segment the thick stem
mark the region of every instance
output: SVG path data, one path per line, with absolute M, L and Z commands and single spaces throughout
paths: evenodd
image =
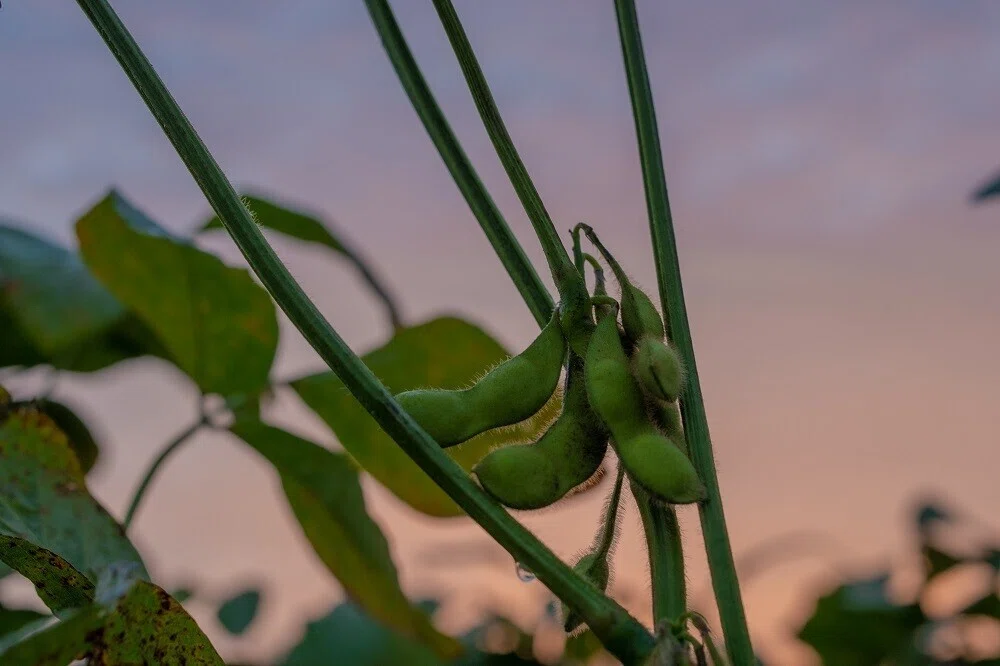
M 641 40 L 634 0 L 615 0 L 619 31 L 638 140 L 660 295 L 669 334 L 681 355 L 687 370 L 687 388 L 681 400 L 681 408 L 693 463 L 706 487 L 709 499 L 698 505 L 707 555 L 727 649 L 733 666 L 751 666 L 755 660 L 751 643 L 725 519 L 705 410 L 682 287 L 680 270 L 654 109 Z
M 618 604 L 592 587 L 478 487 L 465 471 L 406 413 L 360 358 L 356 356 L 302 290 L 265 239 L 231 185 L 124 25 L 106 0 L 77 0 L 152 112 L 257 276 L 285 314 L 376 422 L 435 483 L 516 559 L 530 569 L 553 593 L 582 616 L 609 651 L 626 664 L 639 663 L 654 647 L 650 633 Z
M 202 417 L 176 436 L 161 452 L 146 472 L 134 493 L 122 524 L 123 529 L 127 532 L 132 523 L 150 485 L 166 461 L 174 453 L 206 424 L 206 418 Z
M 674 622 L 687 611 L 686 584 L 682 542 L 675 508 L 654 501 L 638 486 L 631 484 L 632 491 L 641 517 L 646 539 L 653 591 L 652 604 L 654 627 L 664 620 Z

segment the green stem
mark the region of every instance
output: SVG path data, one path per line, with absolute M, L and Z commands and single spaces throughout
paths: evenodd
M 682 413 L 693 462 L 708 492 L 708 500 L 698 505 L 707 555 L 727 649 L 733 666 L 749 666 L 755 662 L 726 524 L 685 303 L 653 102 L 641 41 L 638 19 L 633 0 L 616 0 L 615 4 L 625 67 L 632 104 L 644 180 L 648 212 L 661 300 L 670 337 L 677 347 L 687 369 L 687 389 L 681 400 Z
M 579 289 L 579 273 L 575 271 L 550 217 L 515 147 L 501 116 L 483 73 L 451 0 L 434 0 L 434 5 L 460 65 L 481 118 L 497 153 L 542 245 L 551 272 L 561 295 L 568 290 Z
M 585 581 L 483 491 L 457 463 L 406 413 L 360 358 L 356 356 L 302 290 L 265 239 L 231 185 L 124 25 L 106 0 L 77 0 L 148 106 L 257 276 L 285 314 L 376 422 L 430 478 L 517 560 L 529 568 L 547 588 L 583 617 L 609 651 L 626 664 L 640 663 L 655 644 L 649 632 L 626 610 Z
M 614 485 L 605 506 L 601 519 L 601 528 L 596 536 L 592 551 L 602 558 L 607 558 L 615 544 L 618 528 L 617 518 L 619 513 L 620 501 L 624 480 L 624 467 L 619 463 Z
M 161 452 L 146 472 L 133 495 L 122 524 L 123 529 L 127 532 L 151 483 L 168 458 L 204 426 L 207 422 L 206 417 L 202 417 L 176 436 Z
M 394 331 L 398 331 L 405 326 L 395 299 L 376 272 L 365 259 L 362 255 L 340 236 L 338 240 L 341 245 L 343 254 L 358 272 L 363 280 L 375 294 L 383 305 L 390 323 Z
M 540 327 L 549 322 L 554 305 L 551 297 L 481 181 L 450 127 L 421 73 L 385 0 L 366 0 L 367 8 L 401 84 L 450 173 L 507 271 L 530 309 Z
M 676 512 L 673 507 L 653 501 L 641 488 L 632 483 L 632 491 L 641 517 L 646 539 L 653 591 L 652 601 L 654 626 L 665 620 L 674 622 L 687 611 L 686 584 L 682 542 Z

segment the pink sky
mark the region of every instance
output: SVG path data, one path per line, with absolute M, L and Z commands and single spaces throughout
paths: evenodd
M 758 644 L 780 664 L 809 663 L 781 639 L 829 574 L 830 561 L 865 570 L 906 552 L 908 510 L 917 493 L 931 489 L 983 517 L 1000 498 L 996 485 L 1000 322 L 1000 205 L 971 207 L 967 194 L 1000 164 L 999 6 L 996 2 L 768 2 L 752 3 L 640 3 L 695 342 L 731 532 L 737 553 L 792 530 L 822 531 L 842 545 L 828 560 L 805 560 L 775 569 L 746 587 L 746 601 Z M 485 327 L 513 350 L 527 344 L 537 330 L 401 93 L 361 3 L 300 2 L 293 13 L 280 3 L 186 0 L 163 4 L 115 4 L 230 177 L 326 213 L 380 268 L 411 323 L 454 311 Z M 192 180 L 80 11 L 71 4 L 10 2 L 0 14 L 0 80 L 4 111 L 0 137 L 0 212 L 69 244 L 73 218 L 112 184 L 172 230 L 190 230 L 208 209 Z M 640 178 L 612 8 L 606 3 L 456 3 L 515 140 L 560 228 L 585 220 L 597 229 L 641 285 L 654 286 Z M 273 474 L 239 444 L 206 435 L 171 462 L 140 515 L 134 535 L 159 580 L 168 587 L 195 571 L 219 596 L 254 578 L 268 581 L 262 620 L 242 645 L 228 641 L 196 602 L 191 608 L 220 646 L 234 655 L 283 649 L 304 617 L 321 614 L 340 593 L 296 533 Z M 95 377 L 67 377 L 56 393 L 86 407 L 104 432 L 106 459 L 93 476 L 92 491 L 120 516 L 145 465 L 193 412 L 193 385 L 158 362 L 136 361 Z M 446 591 L 449 627 L 485 597 L 525 611 L 544 596 L 538 584 L 517 583 L 512 562 L 499 550 L 495 568 L 435 569 L 420 554 L 440 545 L 489 542 L 471 524 L 424 519 L 369 482 L 370 509 L 387 531 L 408 592 Z M 396 1 L 402 27 L 465 147 L 537 266 L 544 266 L 528 225 L 483 132 L 437 19 L 427 6 Z M 289 241 L 276 248 L 341 333 L 360 352 L 387 336 L 382 316 L 349 268 Z M 588 543 L 601 492 L 525 519 L 558 553 L 570 556 Z M 641 597 L 647 588 L 641 536 L 634 510 L 619 553 L 619 579 Z M 322 367 L 307 345 L 286 325 L 275 375 L 287 377 Z M 284 393 L 272 417 L 326 442 L 331 436 Z M 706 582 L 694 511 L 686 511 L 692 591 Z M 234 263 L 242 261 L 225 237 L 204 243 Z M 647 618 L 640 600 L 629 598 L 630 609 Z

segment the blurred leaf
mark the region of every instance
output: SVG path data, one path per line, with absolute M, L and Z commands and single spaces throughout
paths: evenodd
M 255 393 L 266 386 L 278 339 L 278 329 L 275 308 L 267 292 L 254 281 L 246 270 L 228 267 L 215 256 L 200 250 L 185 240 L 173 237 L 113 190 L 78 221 L 76 227 L 84 261 L 107 288 L 156 333 L 177 365 L 190 376 L 205 393 Z
M 34 584 L 39 597 L 55 615 L 62 617 L 66 612 L 86 605 L 93 599 L 95 588 L 93 581 L 68 562 L 51 551 L 34 545 L 23 539 L 0 534 L 0 556 L 12 567 Z
M 402 450 L 351 395 L 333 372 L 324 372 L 292 381 L 291 385 L 305 403 L 329 425 L 343 446 L 362 467 L 402 500 L 417 510 L 436 517 L 460 516 L 465 514 Z M 400 329 L 388 343 L 364 355 L 362 359 L 393 394 L 418 387 L 461 388 L 469 385 L 491 367 L 510 356 L 502 346 L 478 327 L 456 318 L 442 317 L 410 328 Z M 487 432 L 461 445 L 446 450 L 467 471 L 494 447 L 513 441 L 529 441 L 537 438 L 547 424 L 561 410 L 561 400 L 551 400 L 543 410 L 544 415 L 519 427 Z
M 183 604 L 194 596 L 195 593 L 193 589 L 186 587 L 179 587 L 172 590 L 169 594 L 178 602 Z
M 346 253 L 345 247 L 316 216 L 281 205 L 252 194 L 244 194 L 241 199 L 251 212 L 259 225 L 304 241 L 321 244 L 339 253 Z M 205 231 L 225 228 L 218 216 L 212 216 L 198 231 Z
M 83 372 L 96 371 L 123 359 L 150 353 L 163 355 L 162 349 L 155 339 L 89 272 L 78 255 L 62 247 L 18 229 L 0 224 L 0 363 L 0 367 L 18 365 L 29 367 L 45 362 L 61 369 Z
M 30 609 L 22 609 L 8 608 L 0 604 L 0 636 L 4 636 L 23 628 L 24 626 L 50 616 Z
M 981 557 L 982 561 L 994 569 L 994 571 L 1000 572 L 1000 551 L 993 547 L 985 548 Z
M 336 453 L 284 431 L 260 422 L 241 421 L 234 424 L 231 430 L 268 460 L 278 472 L 291 507 L 305 534 L 320 559 L 343 586 L 350 597 L 376 619 L 404 635 L 424 641 L 438 654 L 452 656 L 461 650 L 456 641 L 436 631 L 424 612 L 410 604 L 399 587 L 396 570 L 386 540 L 376 523 L 368 516 L 356 469 L 345 455 Z
M 73 409 L 62 403 L 48 399 L 44 400 L 12 403 L 12 407 L 34 407 L 50 418 L 55 424 L 66 436 L 70 447 L 76 456 L 85 475 L 93 468 L 99 456 L 99 448 L 89 428 Z
M 336 607 L 332 612 L 318 620 L 308 623 L 304 637 L 278 664 L 282 666 L 327 666 L 334 663 L 356 666 L 385 666 L 397 664 L 411 666 L 443 666 L 443 662 L 427 648 L 416 642 L 396 634 L 370 618 L 358 607 L 350 603 L 345 603 Z
M 248 628 L 255 618 L 258 610 L 261 596 L 260 590 L 255 589 L 249 589 L 225 601 L 217 611 L 217 618 L 228 632 L 237 636 L 243 634 Z
M 577 635 L 569 637 L 566 642 L 564 650 L 564 658 L 575 664 L 576 663 L 587 664 L 597 654 L 603 652 L 604 648 L 593 632 L 588 629 Z
M 991 593 L 974 602 L 965 608 L 961 614 L 966 615 L 982 615 L 1000 619 L 1000 600 L 995 593 Z
M 47 362 L 45 358 L 35 347 L 27 336 L 21 329 L 13 314 L 8 312 L 6 304 L 0 303 L 0 367 L 19 366 L 30 367 Z M 0 290 L 0 296 L 4 292 Z
M 73 606 L 92 595 L 95 577 L 113 562 L 135 562 L 142 568 L 140 556 L 125 536 L 120 526 L 87 491 L 82 470 L 64 435 L 50 418 L 37 410 L 23 407 L 11 409 L 6 402 L 0 412 L 6 411 L 6 418 L 0 424 L 0 559 L 33 582 L 40 595 L 55 613 Z
M 917 508 L 915 518 L 918 529 L 923 532 L 933 525 L 939 522 L 949 522 L 953 520 L 951 513 L 946 509 L 932 501 L 925 501 Z
M 964 558 L 957 557 L 936 547 L 925 544 L 922 547 L 922 553 L 925 565 L 926 577 L 928 581 L 939 575 L 964 562 Z
M 974 202 L 980 202 L 993 197 L 1000 195 L 1000 176 L 996 176 L 982 185 L 973 193 L 972 198 Z
M 58 623 L 34 633 L 0 652 L 4 666 L 37 666 L 41 664 L 60 666 L 82 656 L 90 656 L 90 663 L 114 665 L 137 664 L 155 664 L 167 666 L 222 666 L 223 662 L 203 633 L 177 602 L 159 587 L 144 581 L 137 581 L 122 590 L 121 597 L 108 599 L 105 604 L 93 604 L 77 610 Z
M 887 577 L 882 576 L 871 580 L 845 584 L 819 599 L 815 611 L 798 633 L 799 638 L 817 651 L 825 666 L 878 666 L 891 657 L 909 649 L 916 630 L 927 620 L 918 605 L 895 606 L 888 598 L 886 589 Z
M 109 327 L 125 313 L 122 306 L 87 270 L 78 256 L 63 248 L 16 228 L 0 225 L 0 292 L 2 304 L 34 346 L 47 357 L 55 357 L 64 353 L 82 340 L 93 337 Z
M 318 214 L 309 213 L 251 194 L 247 194 L 241 197 L 244 203 L 253 215 L 258 225 L 306 242 L 322 245 L 343 256 L 357 268 L 362 278 L 376 294 L 385 306 L 394 329 L 402 326 L 398 309 L 394 300 L 368 263 L 342 240 L 333 234 Z M 202 232 L 217 229 L 225 229 L 218 216 L 214 216 L 198 230 Z
M 539 663 L 533 659 L 533 636 L 525 632 L 507 618 L 491 614 L 481 623 L 465 634 L 461 639 L 469 648 L 463 657 L 454 662 L 454 666 L 524 666 Z M 499 641 L 503 645 L 496 645 Z

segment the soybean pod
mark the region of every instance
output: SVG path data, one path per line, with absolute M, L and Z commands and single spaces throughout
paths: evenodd
M 633 369 L 644 391 L 663 401 L 675 401 L 683 389 L 684 379 L 683 364 L 675 349 L 665 341 L 666 333 L 663 321 L 650 298 L 641 290 L 633 285 L 621 266 L 600 241 L 591 227 L 583 224 L 582 229 L 610 266 L 621 287 L 621 320 L 630 350 Z
M 488 430 L 521 422 L 532 416 L 543 407 L 556 390 L 566 352 L 566 343 L 558 317 L 556 313 L 532 343 L 520 354 L 509 359 L 495 367 L 470 388 L 460 390 L 422 389 L 407 391 L 397 395 L 395 400 L 443 447 L 455 446 Z
M 591 404 L 610 430 L 620 461 L 631 479 L 654 497 L 672 504 L 695 503 L 705 498 L 705 489 L 692 464 L 680 447 L 670 440 L 656 428 L 647 411 L 644 395 L 630 369 L 615 321 L 607 317 L 598 324 L 592 336 L 585 364 L 587 392 Z
M 524 510 L 543 508 L 556 502 L 573 489 L 588 481 L 598 470 L 606 454 L 609 433 L 599 417 L 594 413 L 588 401 L 583 359 L 571 353 L 562 413 L 537 442 L 529 444 L 515 444 L 496 449 L 485 456 L 472 470 L 487 493 L 509 508 Z

